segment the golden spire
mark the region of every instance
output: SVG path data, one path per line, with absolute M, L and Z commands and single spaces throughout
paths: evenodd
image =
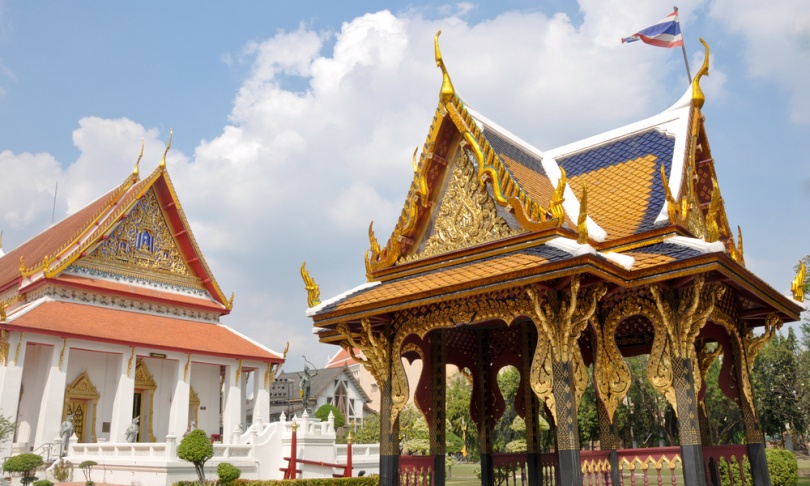
M 319 295 L 320 297 L 320 291 L 319 287 L 312 278 L 309 274 L 305 267 L 306 263 L 305 260 L 301 267 L 300 272 L 305 284 L 305 288 L 307 291 L 307 299 L 309 307 L 311 308 L 320 304 Z
M 694 105 L 701 109 L 705 101 L 705 97 L 700 87 L 699 83 L 702 76 L 709 76 L 709 61 L 710 53 L 708 44 L 701 38 L 698 39 L 703 45 L 705 49 L 705 53 L 703 63 L 692 82 L 692 97 Z
M 744 254 L 743 245 L 743 237 L 741 228 L 738 224 L 738 240 L 737 249 L 738 261 L 741 265 L 745 266 Z
M 142 141 L 140 153 L 132 173 L 134 179 L 137 180 L 139 176 L 139 162 L 141 161 L 144 151 L 144 139 L 142 136 Z
M 577 226 L 578 235 L 578 243 L 583 245 L 588 243 L 587 211 L 587 187 L 584 181 L 582 187 L 582 196 L 580 202 L 580 209 Z
M 440 100 L 442 103 L 446 103 L 452 100 L 455 95 L 454 87 L 444 64 L 440 50 L 438 39 L 441 34 L 441 29 L 436 34 L 434 39 L 435 57 L 437 66 L 441 69 L 443 76 L 443 80 L 440 92 Z
M 287 341 L 286 345 L 283 351 L 283 357 L 285 360 L 289 349 L 289 341 Z
M 804 302 L 804 284 L 806 276 L 806 267 L 804 262 L 800 260 L 797 274 L 791 285 L 791 289 L 795 300 L 800 302 Z
M 560 166 L 561 175 L 549 205 L 549 210 L 552 217 L 552 221 L 555 221 L 557 226 L 561 226 L 564 221 L 565 212 L 562 204 L 564 201 L 564 191 L 567 180 L 567 176 L 565 170 Z
M 166 166 L 166 158 L 167 154 L 171 147 L 171 144 L 173 136 L 173 131 L 174 130 L 170 129 L 170 137 L 166 148 L 162 159 L 159 165 L 160 168 L 165 168 Z

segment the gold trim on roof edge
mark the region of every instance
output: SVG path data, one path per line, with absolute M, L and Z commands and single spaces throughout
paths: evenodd
M 696 74 L 694 79 L 692 82 L 692 95 L 693 105 L 701 109 L 705 102 L 705 97 L 700 86 L 700 79 L 704 76 L 709 76 L 709 61 L 710 53 L 708 44 L 700 36 L 699 40 L 701 44 L 703 44 L 705 51 L 703 63 L 701 67 Z
M 489 183 L 494 199 L 498 205 L 509 208 L 523 227 L 530 232 L 561 225 L 564 216 L 557 218 L 562 209 L 561 205 L 557 206 L 557 211 L 549 222 L 547 210 L 538 204 L 523 190 L 486 139 L 482 131 L 455 92 L 440 53 L 437 34 L 434 40 L 437 66 L 442 70 L 443 80 L 439 103 L 402 213 L 385 247 L 380 247 L 370 227 L 369 231 L 370 247 L 364 258 L 368 281 L 372 280 L 373 273 L 394 265 L 401 256 L 401 241 L 414 235 L 419 214 L 417 203 L 426 208 L 430 197 L 427 177 L 433 158 L 433 151 L 441 126 L 448 116 L 470 149 L 475 155 L 478 167 L 478 178 L 482 187 Z
M 805 295 L 804 290 L 804 283 L 806 276 L 806 267 L 804 262 L 801 259 L 799 262 L 799 267 L 796 276 L 791 284 L 791 290 L 793 294 L 794 299 L 799 302 L 804 302 Z

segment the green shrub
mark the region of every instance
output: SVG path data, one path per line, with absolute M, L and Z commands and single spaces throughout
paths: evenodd
M 731 486 L 731 481 L 729 475 L 729 465 L 725 459 L 725 457 L 721 457 L 717 463 L 717 467 L 720 478 L 720 486 Z
M 219 478 L 220 484 L 225 485 L 233 484 L 235 480 L 239 479 L 241 472 L 238 468 L 227 462 L 223 462 L 218 465 L 217 469 L 217 473 Z
M 63 482 L 67 481 L 70 477 L 73 467 L 71 462 L 63 458 L 59 459 L 53 467 L 53 473 L 55 480 L 59 482 Z
M 42 456 L 30 453 L 26 453 L 8 458 L 3 465 L 3 472 L 22 473 L 21 484 L 26 485 L 33 483 L 37 478 L 33 475 L 36 469 L 44 464 Z
M 49 480 L 39 480 L 35 482 L 34 481 L 33 486 L 54 486 L 54 483 Z
M 207 435 L 203 430 L 197 429 L 192 431 L 184 437 L 178 447 L 177 454 L 180 459 L 193 463 L 198 476 L 199 484 L 201 485 L 205 484 L 205 479 L 204 466 L 205 462 L 213 457 L 214 452 L 213 445 Z
M 798 464 L 795 456 L 792 452 L 781 449 L 775 449 L 767 448 L 765 452 L 772 486 L 796 486 L 798 483 Z
M 345 422 L 345 418 L 341 412 L 334 406 L 329 404 L 324 404 L 315 411 L 314 417 L 321 419 L 323 421 L 327 421 L 330 412 L 332 412 L 334 416 L 334 427 L 337 428 L 344 426 Z
M 79 466 L 82 470 L 86 480 L 85 485 L 88 486 L 92 486 L 95 484 L 91 478 L 92 469 L 98 462 L 91 460 L 86 460 L 79 464 Z
M 745 479 L 745 485 L 753 485 L 752 475 L 751 470 L 751 465 L 747 455 L 743 457 L 743 471 Z

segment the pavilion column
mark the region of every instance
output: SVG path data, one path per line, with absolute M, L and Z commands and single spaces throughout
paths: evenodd
M 380 412 L 380 486 L 399 486 L 399 417 L 392 420 L 393 416 L 392 412 L 393 408 L 391 374 L 392 361 L 388 359 L 388 378 L 380 384 L 381 397 Z
M 582 484 L 582 480 L 577 415 L 579 398 L 587 385 L 588 379 L 579 347 L 578 339 L 596 310 L 597 304 L 607 291 L 607 287 L 602 283 L 581 289 L 581 276 L 575 275 L 567 283 L 567 291 L 550 289 L 525 288 L 534 309 L 534 320 L 538 336 L 533 359 L 531 380 L 534 392 L 549 406 L 554 417 L 559 467 L 559 482 L 564 485 Z
M 747 330 L 741 322 L 739 326 L 743 331 L 741 337 L 732 335 L 731 344 L 731 352 L 734 365 L 734 377 L 738 385 L 741 407 L 745 429 L 745 434 L 753 484 L 757 486 L 768 486 L 772 485 L 765 454 L 765 446 L 764 437 L 754 405 L 751 378 L 754 362 L 759 351 L 766 343 L 772 339 L 777 329 L 781 327 L 782 321 L 773 313 L 766 320 L 765 331 L 761 336 L 754 338 L 752 332 Z
M 611 423 L 609 413 L 605 404 L 601 397 L 597 395 L 597 409 L 600 428 L 600 448 L 603 450 L 610 450 L 609 459 L 611 471 L 611 484 L 616 485 L 621 484 L 617 449 L 619 443 L 617 425 L 615 421 Z
M 47 442 L 52 442 L 58 437 L 65 407 L 65 396 L 69 355 L 68 339 L 62 339 L 57 341 L 51 349 L 51 355 L 41 402 L 38 422 L 35 437 L 34 447 L 37 448 Z
M 492 387 L 497 385 L 492 382 L 489 363 L 489 347 L 485 332 L 478 331 L 476 335 L 477 360 L 474 381 L 478 386 L 473 387 L 474 395 L 471 399 L 476 401 L 478 413 L 477 427 L 478 431 L 481 474 L 481 486 L 494 486 L 494 467 L 492 457 L 492 435 L 493 429 L 491 403 Z
M 689 486 L 696 485 L 703 486 L 707 483 L 704 469 L 701 438 L 698 414 L 698 405 L 694 387 L 694 371 L 691 359 L 682 357 L 672 357 L 673 388 L 677 405 L 678 426 L 685 485 Z
M 176 366 L 174 371 L 176 376 L 169 414 L 168 435 L 181 436 L 187 430 L 189 417 L 190 382 L 191 376 L 190 355 L 186 355 L 176 361 Z
M 134 379 L 136 360 L 135 349 L 134 347 L 120 354 L 118 381 L 113 402 L 112 415 L 110 427 L 110 442 L 126 442 L 126 430 L 131 425 L 133 417 Z
M 431 379 L 430 394 L 430 422 L 429 426 L 430 442 L 430 455 L 434 456 L 434 470 L 433 485 L 440 486 L 445 485 L 446 443 L 446 351 L 445 345 L 446 331 L 442 328 L 429 333 L 430 357 L 430 375 Z
M 531 367 L 536 338 L 536 334 L 531 324 L 521 326 L 521 382 L 523 387 L 524 409 L 524 419 L 526 427 L 526 440 L 527 446 L 526 461 L 529 479 L 529 486 L 539 486 L 543 484 L 539 422 L 540 402 L 531 387 Z
M 721 284 L 706 284 L 704 273 L 695 277 L 691 286 L 678 288 L 661 288 L 656 285 L 650 285 L 649 290 L 659 314 L 660 322 L 654 322 L 656 334 L 648 367 L 648 377 L 659 392 L 665 393 L 670 400 L 674 400 L 677 413 L 684 482 L 686 486 L 706 486 L 699 419 L 698 399 L 695 387 L 695 372 L 699 373 L 695 339 L 705 325 L 715 306 L 725 293 L 726 287 Z M 670 378 L 662 379 L 667 374 L 660 371 L 668 369 Z M 665 365 L 668 358 L 670 365 Z
M 232 443 L 232 437 L 234 432 L 241 422 L 243 402 L 243 398 L 241 392 L 241 360 L 234 365 L 225 366 L 225 371 L 223 383 L 223 394 L 224 400 L 222 416 L 223 424 L 223 430 L 222 437 L 223 443 L 228 444 Z
M 271 376 L 271 366 L 268 362 L 266 371 L 263 375 L 258 367 L 253 373 L 253 394 L 254 398 L 253 419 L 253 424 L 260 424 L 269 422 L 270 408 L 270 404 L 269 389 L 272 384 L 274 376 Z M 276 372 L 272 371 L 272 375 Z
M 555 405 L 557 447 L 559 460 L 560 476 L 562 484 L 582 484 L 580 452 L 580 444 L 578 431 L 576 390 L 574 380 L 574 362 L 570 361 L 554 361 L 552 365 L 553 381 L 553 393 Z
M 15 422 L 18 412 L 26 346 L 23 333 L 3 331 L 0 337 L 3 350 L 0 369 L 0 411 Z M 12 439 L 0 444 L 0 457 L 8 457 L 12 455 Z

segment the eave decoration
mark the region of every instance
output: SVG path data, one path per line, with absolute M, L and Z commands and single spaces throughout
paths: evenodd
M 799 262 L 797 274 L 791 284 L 791 288 L 793 295 L 794 299 L 799 302 L 804 302 L 804 285 L 806 277 L 806 266 L 804 262 L 800 260 Z
M 304 282 L 304 286 L 307 293 L 307 301 L 310 308 L 314 307 L 320 304 L 320 290 L 318 285 L 310 275 L 306 268 L 306 261 L 304 261 L 300 269 L 300 273 Z

